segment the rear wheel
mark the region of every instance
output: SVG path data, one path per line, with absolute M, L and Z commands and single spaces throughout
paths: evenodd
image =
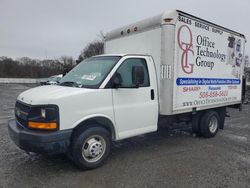
M 73 138 L 73 141 L 71 151 L 72 159 L 77 166 L 81 169 L 85 170 L 88 169 L 92 169 L 96 168 L 100 166 L 104 163 L 106 158 L 107 158 L 110 151 L 110 137 L 109 133 L 105 128 L 99 127 L 94 127 L 88 129 L 84 131 L 75 138 Z
M 201 135 L 208 138 L 213 137 L 215 136 L 218 131 L 219 127 L 220 127 L 221 121 L 219 114 L 215 111 L 207 111 L 202 115 L 200 123 L 200 129 Z

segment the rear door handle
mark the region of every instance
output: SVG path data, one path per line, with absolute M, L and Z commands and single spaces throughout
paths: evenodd
M 154 93 L 154 89 L 151 89 L 151 93 L 150 91 L 151 95 L 151 100 L 154 100 L 155 97 Z

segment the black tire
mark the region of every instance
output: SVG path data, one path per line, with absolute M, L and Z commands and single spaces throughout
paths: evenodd
M 214 137 L 216 135 L 221 124 L 221 120 L 219 114 L 215 111 L 207 111 L 202 115 L 200 123 L 200 131 L 202 136 L 208 138 Z M 214 125 L 215 126 L 210 126 L 210 125 Z
M 82 170 L 94 169 L 104 164 L 105 161 L 109 154 L 110 150 L 111 141 L 109 132 L 104 128 L 100 127 L 93 127 L 85 130 L 81 133 L 77 135 L 74 136 L 76 136 L 72 141 L 70 153 L 71 157 L 71 158 L 78 168 Z M 84 159 L 87 158 L 82 152 L 86 145 L 88 145 L 87 147 L 91 146 L 87 141 L 92 139 L 96 139 L 100 137 L 102 141 L 105 142 L 105 149 L 100 156 L 100 158 L 96 161 L 94 161 L 90 162 L 91 158 L 89 159 Z M 99 144 L 97 139 L 95 143 L 100 145 L 101 140 Z M 90 150 L 92 151 L 94 150 L 88 149 L 89 153 L 91 153 Z M 90 147 L 93 149 L 94 146 Z M 92 145 L 94 145 L 95 141 Z

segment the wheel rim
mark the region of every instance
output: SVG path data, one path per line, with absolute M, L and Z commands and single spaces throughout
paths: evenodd
M 82 147 L 82 157 L 88 162 L 96 162 L 101 159 L 104 154 L 106 150 L 106 142 L 104 138 L 102 136 L 98 135 L 93 135 L 85 140 Z
M 212 116 L 209 123 L 209 129 L 211 133 L 215 133 L 217 131 L 218 125 L 218 121 L 216 116 Z

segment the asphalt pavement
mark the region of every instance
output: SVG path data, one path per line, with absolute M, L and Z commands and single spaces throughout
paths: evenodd
M 208 139 L 197 137 L 193 134 L 189 125 L 180 124 L 161 128 L 156 132 L 140 136 L 114 143 L 109 157 L 105 165 L 97 169 L 86 171 L 79 171 L 70 160 L 63 155 L 51 157 L 46 157 L 36 154 L 28 155 L 17 147 L 9 138 L 7 126 L 7 121 L 14 117 L 14 108 L 15 100 L 19 93 L 31 87 L 23 85 L 10 84 L 8 85 L 0 85 L 0 187 L 34 187 L 84 187 L 88 188 L 101 187 L 109 188 L 132 187 L 138 188 L 143 187 L 175 187 L 220 188 L 224 187 L 229 188 L 245 188 L 250 187 L 250 105 L 244 105 L 242 113 L 234 109 L 229 110 L 231 117 L 226 118 L 225 126 L 224 130 L 220 130 L 215 138 Z

